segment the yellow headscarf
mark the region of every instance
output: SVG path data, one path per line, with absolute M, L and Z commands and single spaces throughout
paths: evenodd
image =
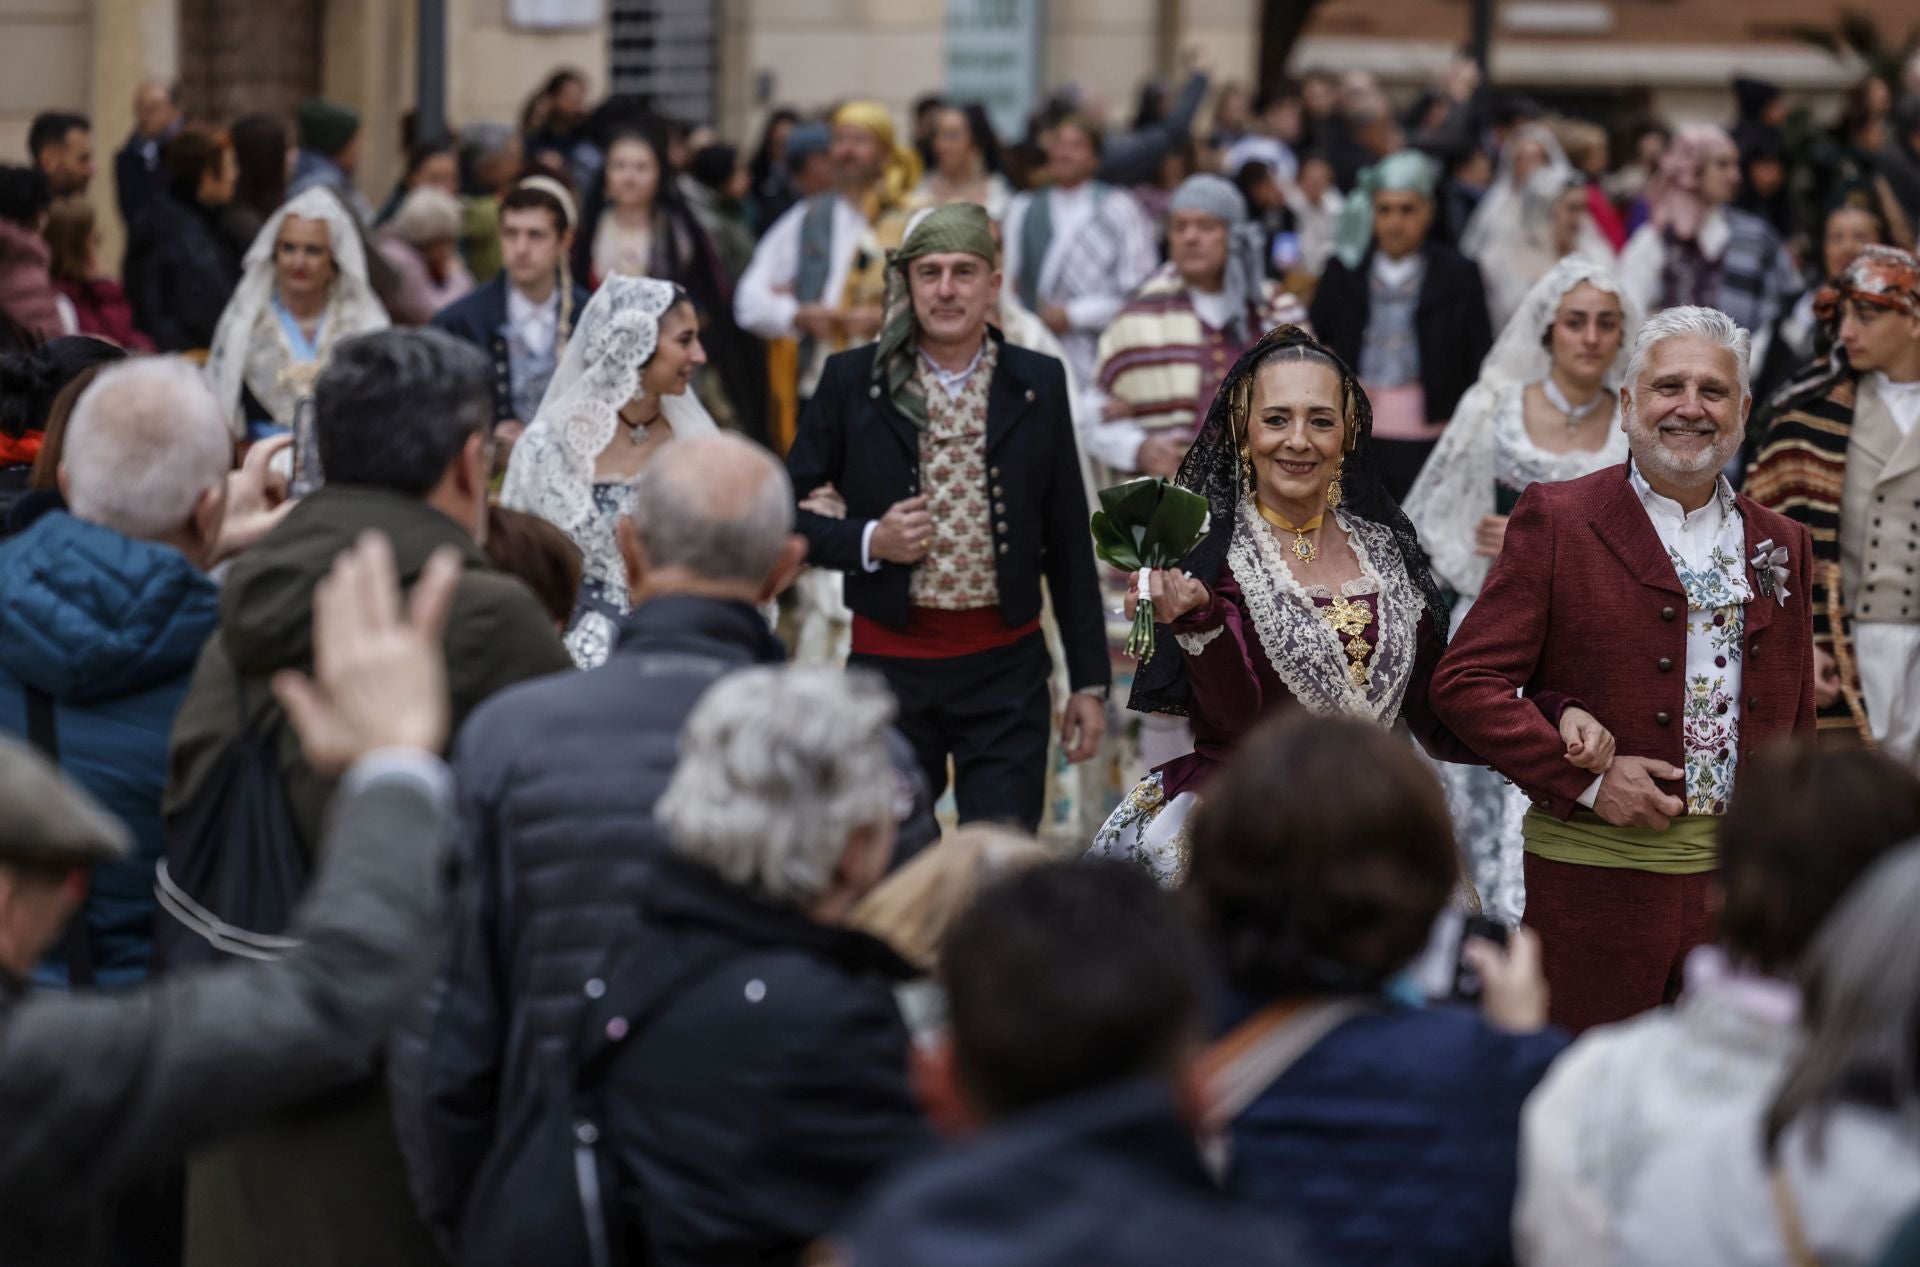
M 919 183 L 923 173 L 923 164 L 916 149 L 898 144 L 891 113 L 883 103 L 871 100 L 857 100 L 843 104 L 833 114 L 831 124 L 856 126 L 868 131 L 878 139 L 889 155 L 878 195 L 878 206 L 870 209 L 870 219 L 875 219 L 880 213 L 900 208 Z

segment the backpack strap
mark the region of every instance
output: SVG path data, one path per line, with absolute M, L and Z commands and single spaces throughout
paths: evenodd
M 25 698 L 27 737 L 30 744 L 41 752 L 52 765 L 59 766 L 59 750 L 54 701 L 49 694 L 33 685 L 21 683 Z M 83 909 L 74 911 L 62 939 L 63 953 L 71 989 L 87 988 L 95 984 L 95 976 Z
M 1224 1176 L 1231 1158 L 1229 1130 L 1233 1121 L 1309 1051 L 1343 1022 L 1372 1009 L 1369 1000 L 1351 996 L 1316 1000 L 1285 999 L 1262 1010 L 1210 1046 L 1201 1058 L 1200 1071 L 1206 1110 L 1202 1125 L 1203 1156 L 1217 1178 Z
M 619 1228 L 612 1216 L 612 1201 L 617 1199 L 618 1171 L 612 1158 L 601 1152 L 604 1119 L 597 1081 L 629 1037 L 639 1034 L 690 987 L 739 953 L 738 949 L 716 941 L 689 954 L 664 973 L 657 970 L 669 953 L 659 935 L 649 932 L 614 956 L 586 986 L 589 996 L 598 995 L 564 1055 L 571 1094 L 574 1179 L 584 1221 L 590 1267 L 612 1267 L 631 1258 L 614 1240 Z

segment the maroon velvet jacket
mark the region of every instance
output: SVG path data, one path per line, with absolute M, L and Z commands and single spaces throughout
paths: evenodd
M 1564 820 L 1595 776 L 1570 765 L 1551 710 L 1514 694 L 1560 696 L 1587 709 L 1616 736 L 1617 753 L 1683 763 L 1682 717 L 1685 692 L 1686 599 L 1667 553 L 1622 464 L 1564 484 L 1534 484 L 1523 494 L 1510 519 L 1503 547 L 1477 600 L 1433 673 L 1430 703 L 1443 724 L 1542 807 Z M 1753 753 L 1773 740 L 1814 731 L 1810 538 L 1805 527 L 1740 496 L 1748 561 L 1764 539 L 1789 550 L 1786 605 L 1758 593 L 1746 606 L 1737 785 Z M 1661 782 L 1662 790 L 1684 797 L 1681 780 Z

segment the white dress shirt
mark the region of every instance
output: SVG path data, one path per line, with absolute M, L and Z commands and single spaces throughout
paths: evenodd
M 1920 417 L 1920 380 L 1894 383 L 1883 371 L 1872 371 L 1870 375 L 1874 382 L 1879 398 L 1885 405 L 1903 435 L 1910 435 Z
M 537 304 L 524 296 L 510 284 L 507 288 L 507 315 L 510 336 L 519 341 L 524 350 L 537 357 L 545 357 L 555 353 L 560 295 L 557 287 L 545 302 Z
M 738 325 L 765 339 L 794 339 L 799 337 L 793 321 L 802 303 L 794 291 L 799 269 L 801 231 L 809 201 L 802 200 L 777 219 L 760 241 L 735 290 L 734 311 Z M 832 218 L 832 252 L 824 289 L 815 302 L 838 308 L 844 296 L 849 275 L 863 239 L 870 236 L 870 225 L 860 210 L 842 196 L 834 200 Z M 813 361 L 800 367 L 799 394 L 804 399 L 814 394 L 825 359 L 835 350 L 830 340 L 818 340 Z

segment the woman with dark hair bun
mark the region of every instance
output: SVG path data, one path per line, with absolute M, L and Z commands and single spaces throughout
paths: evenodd
M 1459 863 L 1445 795 L 1413 747 L 1365 720 L 1308 718 L 1297 711 L 1253 734 L 1213 784 L 1195 820 L 1187 897 L 1224 977 L 1225 1022 L 1236 1026 L 1219 1050 L 1286 1049 L 1299 1053 L 1257 1088 L 1241 1087 L 1218 1109 L 1231 1147 L 1228 1190 L 1299 1231 L 1302 1261 L 1478 1265 L 1511 1261 L 1509 1223 L 1516 1182 L 1516 1143 L 1522 1104 L 1567 1039 L 1546 1025 L 1547 990 L 1533 933 L 1516 928 L 1505 950 L 1488 941 L 1469 940 L 1464 955 L 1481 981 L 1479 1009 L 1409 1003 L 1403 984 L 1432 937 L 1453 967 L 1452 940 L 1433 936 L 1455 886 Z
M 1478 762 L 1440 723 L 1427 704 L 1428 683 L 1449 629 L 1449 610 L 1413 528 L 1382 480 L 1372 442 L 1372 415 L 1366 393 L 1348 367 L 1304 330 L 1290 325 L 1273 329 L 1243 354 L 1225 380 L 1174 481 L 1211 503 L 1211 532 L 1180 567 L 1149 574 L 1156 619 L 1164 625 L 1152 656 L 1138 667 L 1129 706 L 1137 711 L 1189 716 L 1195 751 L 1155 769 L 1125 799 L 1094 838 L 1093 853 L 1130 859 L 1167 884 L 1178 883 L 1186 867 L 1188 818 L 1207 785 L 1246 734 L 1272 714 L 1303 709 L 1315 715 L 1352 717 L 1389 731 L 1400 721 L 1439 759 Z M 1570 707 L 1562 733 L 1593 724 L 1588 714 Z

